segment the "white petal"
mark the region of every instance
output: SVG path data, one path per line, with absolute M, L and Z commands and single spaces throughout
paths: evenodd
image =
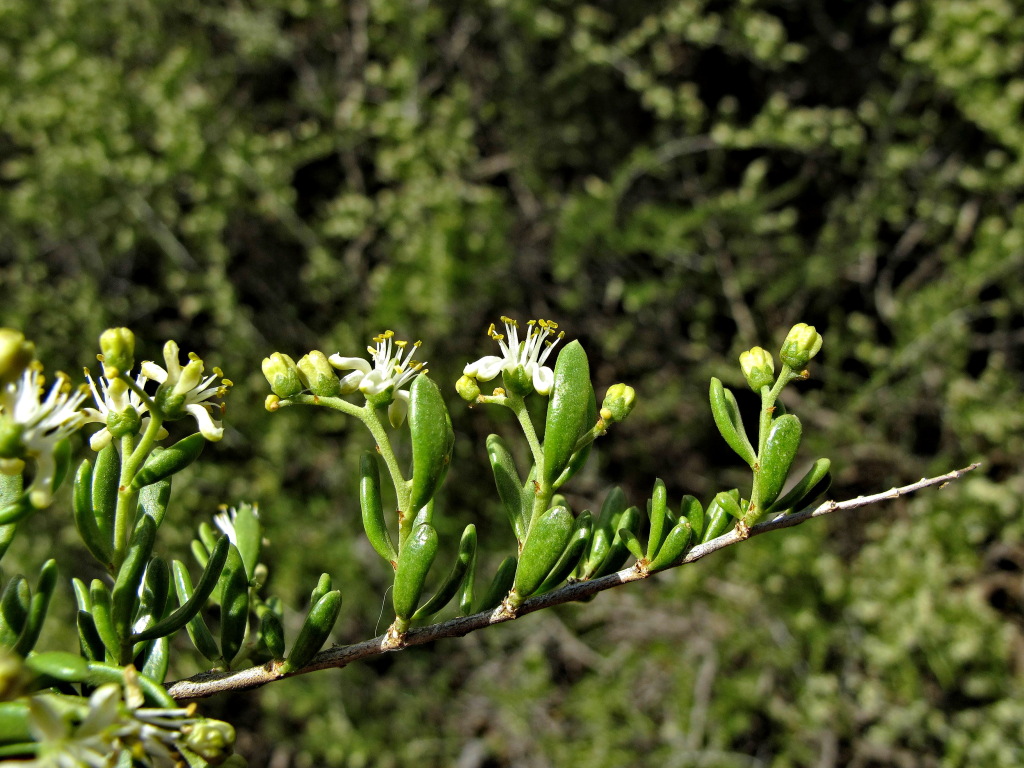
M 186 411 L 192 415 L 196 420 L 201 434 L 208 440 L 212 442 L 218 441 L 222 439 L 224 430 L 222 426 L 215 422 L 207 409 L 201 405 L 195 404 L 186 406 Z
M 167 378 L 167 372 L 155 363 L 151 361 L 145 361 L 140 364 L 140 369 L 142 373 L 146 378 L 162 384 Z
M 506 360 L 502 357 L 494 356 L 486 356 L 478 360 L 468 364 L 464 369 L 464 374 L 478 379 L 482 381 L 488 381 L 496 377 L 501 371 Z
M 532 377 L 535 390 L 542 395 L 546 395 L 550 394 L 553 384 L 553 372 L 548 366 L 536 366 L 532 373 Z
M 341 394 L 350 394 L 358 391 L 360 383 L 366 374 L 366 372 L 357 370 L 343 377 L 340 382 Z
M 374 395 L 382 392 L 392 385 L 391 378 L 385 371 L 375 369 L 363 377 L 359 385 L 359 390 L 366 395 Z
M 334 354 L 327 359 L 332 366 L 341 370 L 355 370 L 360 371 L 365 374 L 372 370 L 370 363 L 365 359 L 358 357 L 343 357 L 338 354 Z
M 395 392 L 395 398 L 388 408 L 388 413 L 389 421 L 394 428 L 399 428 L 404 421 L 408 410 L 409 396 L 408 392 L 403 390 Z
M 89 443 L 91 449 L 96 452 L 100 451 L 110 443 L 112 436 L 108 429 L 104 428 L 91 436 Z

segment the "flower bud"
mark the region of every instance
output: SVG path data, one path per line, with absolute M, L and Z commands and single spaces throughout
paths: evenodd
M 774 361 L 772 355 L 764 349 L 756 346 L 740 355 L 739 360 L 744 375 L 751 389 L 758 393 L 763 386 L 771 386 L 774 382 Z
M 809 360 L 817 354 L 822 344 L 822 338 L 815 328 L 804 323 L 799 323 L 791 329 L 784 342 L 780 356 L 783 362 L 795 371 L 801 371 Z
M 299 370 L 291 357 L 283 353 L 275 352 L 269 357 L 264 359 L 262 363 L 262 371 L 270 384 L 273 393 L 284 399 L 292 397 L 300 393 L 305 388 L 299 374 Z
M 617 382 L 608 388 L 600 412 L 601 418 L 607 422 L 619 422 L 624 420 L 632 410 L 635 404 L 636 393 L 633 387 Z
M 8 328 L 0 328 L 0 385 L 13 382 L 19 378 L 29 364 L 34 358 L 34 344 L 26 339 L 20 331 Z
M 476 379 L 467 375 L 463 375 L 456 383 L 455 387 L 457 392 L 461 398 L 468 402 L 475 402 L 482 392 Z
M 235 729 L 229 724 L 222 721 L 210 719 L 203 719 L 190 726 L 185 741 L 187 748 L 194 752 L 209 763 L 220 766 L 233 752 L 235 740 Z
M 340 382 L 334 368 L 330 364 L 326 355 L 318 350 L 313 350 L 301 358 L 296 365 L 301 382 L 308 389 L 316 396 L 327 397 L 335 397 L 341 394 Z
M 129 328 L 108 328 L 100 335 L 100 344 L 104 368 L 104 376 L 110 380 L 116 379 L 121 375 L 128 373 L 134 365 L 135 336 Z

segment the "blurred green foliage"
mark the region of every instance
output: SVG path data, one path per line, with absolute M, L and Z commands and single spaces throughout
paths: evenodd
M 714 431 L 704 395 L 711 374 L 742 390 L 736 355 L 756 343 L 774 349 L 794 321 L 814 323 L 826 338 L 810 382 L 786 394 L 808 425 L 804 459 L 833 458 L 836 498 L 877 490 L 981 459 L 981 475 L 917 499 L 773 534 L 646 584 L 442 645 L 209 703 L 205 710 L 246 726 L 239 745 L 256 766 L 623 766 L 643 758 L 665 766 L 1017 766 L 1024 762 L 1022 452 L 1024 448 L 1024 235 L 1023 20 L 1010 0 L 910 0 L 857 3 L 679 0 L 673 2 L 294 0 L 252 2 L 15 0 L 0 5 L 0 322 L 29 332 L 47 364 L 73 369 L 92 363 L 93 341 L 106 325 L 133 326 L 148 358 L 171 336 L 234 378 L 226 437 L 180 493 L 178 552 L 217 503 L 258 500 L 269 527 L 273 586 L 297 613 L 317 573 L 329 570 L 346 595 L 336 639 L 343 643 L 373 634 L 387 578 L 360 535 L 353 477 L 366 436 L 333 413 L 263 413 L 259 359 L 277 349 L 297 357 L 311 347 L 352 355 L 383 327 L 421 339 L 433 375 L 448 383 L 488 343 L 482 331 L 501 314 L 550 317 L 587 346 L 599 388 L 623 379 L 637 387 L 641 404 L 571 488 L 576 506 L 595 506 L 605 485 L 619 481 L 636 502 L 663 476 L 674 499 L 733 487 L 744 475 Z M 457 458 L 447 485 L 450 548 L 462 523 L 477 522 L 494 566 L 512 542 L 483 469 L 487 415 L 454 404 Z M 74 541 L 70 519 L 53 513 L 35 523 L 63 544 Z M 45 536 L 22 535 L 11 554 L 27 562 L 50 545 Z

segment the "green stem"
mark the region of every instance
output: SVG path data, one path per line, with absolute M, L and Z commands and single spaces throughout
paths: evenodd
M 404 479 L 386 431 L 373 406 L 368 403 L 363 407 L 356 406 L 344 399 L 337 397 L 306 395 L 297 395 L 290 398 L 279 401 L 278 406 L 283 407 L 291 405 L 320 405 L 336 410 L 359 419 L 370 431 L 376 442 L 378 450 L 387 467 L 395 489 L 399 513 L 400 533 L 400 547 L 410 529 L 415 515 L 415 510 L 406 510 L 411 500 L 411 482 Z
M 506 404 L 516 416 L 520 424 L 529 445 L 536 469 L 536 477 L 544 477 L 543 466 L 544 459 L 542 447 L 535 428 L 523 398 L 513 393 L 508 393 Z M 547 510 L 554 492 L 552 484 L 535 481 L 533 507 L 529 524 L 527 530 L 527 537 L 534 522 Z
M 112 559 L 115 569 L 120 568 L 126 553 L 131 525 L 134 521 L 137 497 L 138 493 L 131 486 L 132 481 L 154 447 L 164 419 L 157 411 L 151 411 L 149 425 L 136 445 L 134 435 L 127 435 L 121 438 L 121 452 L 122 462 L 114 526 L 114 550 Z
M 766 385 L 761 390 L 761 408 L 759 416 L 759 426 L 757 460 L 755 465 L 757 469 L 754 474 L 748 514 L 756 516 L 760 513 L 760 498 L 761 494 L 760 481 L 760 464 L 772 422 L 772 415 L 779 396 L 784 387 L 797 376 L 788 365 L 783 364 L 780 374 L 771 388 Z
M 129 389 L 138 395 L 150 413 L 154 413 L 159 410 L 152 398 L 128 375 L 121 375 L 121 379 Z

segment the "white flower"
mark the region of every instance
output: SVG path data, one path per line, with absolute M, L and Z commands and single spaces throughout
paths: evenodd
M 496 332 L 494 323 L 488 330 L 488 335 L 499 343 L 502 356 L 486 356 L 465 366 L 464 375 L 483 381 L 489 381 L 503 371 L 513 376 L 520 367 L 525 375 L 531 381 L 536 392 L 542 395 L 549 395 L 553 385 L 553 371 L 544 364 L 557 342 L 565 335 L 563 331 L 549 341 L 548 336 L 553 334 L 557 328 L 557 323 L 541 319 L 528 321 L 526 337 L 520 342 L 518 321 L 504 316 L 501 319 L 505 326 L 507 336 Z
M 213 518 L 214 523 L 218 529 L 228 537 L 229 541 L 237 547 L 238 541 L 235 524 L 238 513 L 238 508 L 222 506 L 220 511 L 215 514 Z M 259 518 L 258 506 L 254 504 L 247 505 L 254 518 Z
M 89 442 L 92 449 L 98 452 L 108 444 L 112 438 L 110 418 L 112 413 L 115 419 L 124 414 L 131 408 L 138 417 L 148 412 L 148 407 L 140 396 L 120 379 L 111 380 L 100 376 L 98 388 L 91 376 L 90 370 L 86 369 L 84 373 L 97 408 L 83 408 L 84 423 L 101 423 L 105 427 L 92 435 Z M 147 377 L 140 373 L 135 380 L 138 387 L 143 390 L 148 381 Z M 145 415 L 141 420 L 136 422 L 139 426 L 133 433 L 145 428 L 145 424 L 149 417 Z M 167 431 L 162 429 L 158 439 L 162 439 L 167 436 Z
M 189 362 L 184 367 L 180 366 L 178 345 L 173 341 L 167 341 L 164 347 L 165 368 L 151 361 L 144 361 L 141 366 L 142 376 L 160 383 L 155 398 L 165 417 L 172 420 L 181 418 L 187 413 L 196 419 L 201 434 L 209 441 L 219 441 L 223 436 L 223 426 L 211 416 L 211 410 L 216 409 L 222 413 L 224 405 L 207 402 L 212 397 L 223 397 L 233 382 L 223 377 L 223 372 L 215 367 L 212 374 L 204 377 L 204 363 L 195 353 L 189 353 Z M 220 383 L 215 383 L 216 379 L 221 379 Z
M 408 409 L 409 393 L 399 389 L 417 374 L 425 371 L 425 363 L 412 359 L 422 342 L 418 341 L 411 345 L 406 341 L 393 339 L 394 331 L 388 330 L 374 338 L 375 347 L 366 347 L 372 358 L 373 365 L 363 358 L 345 357 L 335 354 L 329 358 L 329 363 L 337 369 L 353 371 L 341 379 L 341 394 L 349 394 L 359 391 L 369 398 L 384 394 L 391 396 L 388 413 L 392 425 L 397 426 L 402 423 Z
M 30 496 L 33 506 L 42 507 L 50 503 L 55 470 L 54 450 L 59 442 L 81 427 L 85 420 L 78 410 L 87 393 L 71 388 L 69 378 L 60 372 L 45 398 L 41 399 L 44 389 L 44 381 L 39 366 L 34 364 L 26 369 L 19 380 L 4 385 L 0 393 L 0 471 L 21 472 L 21 459 L 30 458 L 35 459 L 36 471 Z

